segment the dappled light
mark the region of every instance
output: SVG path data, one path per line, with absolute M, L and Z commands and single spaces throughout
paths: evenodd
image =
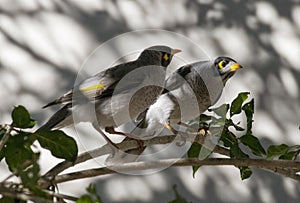
M 223 93 L 224 101 L 230 102 L 242 91 L 250 92 L 249 98 L 255 98 L 255 107 L 253 132 L 262 142 L 264 146 L 284 143 L 294 145 L 300 143 L 300 93 L 300 5 L 298 0 L 284 1 L 277 0 L 271 1 L 216 0 L 152 1 L 99 1 L 95 0 L 83 1 L 2 0 L 0 4 L 0 119 L 1 123 L 10 123 L 10 111 L 17 105 L 25 105 L 40 126 L 57 108 L 42 110 L 42 106 L 65 93 L 73 86 L 79 72 L 84 66 L 87 70 L 86 75 L 96 74 L 99 66 L 96 60 L 86 61 L 89 56 L 101 61 L 100 68 L 108 67 L 117 61 L 121 61 L 120 56 L 128 47 L 135 48 L 140 52 L 142 46 L 153 45 L 153 39 L 157 38 L 157 44 L 176 41 L 176 38 L 168 38 L 168 34 L 155 33 L 148 36 L 137 33 L 125 43 L 115 44 L 108 46 L 104 55 L 92 54 L 101 44 L 123 33 L 143 29 L 159 29 L 175 32 L 188 38 L 202 49 L 202 53 L 186 44 L 182 44 L 182 55 L 175 58 L 170 70 L 177 68 L 186 63 L 191 63 L 196 58 L 202 60 L 219 56 L 230 56 L 244 66 L 227 84 Z M 190 168 L 171 168 L 146 176 L 130 176 L 121 174 L 79 181 L 60 185 L 60 191 L 66 192 L 71 185 L 73 195 L 79 196 L 90 181 L 97 182 L 97 190 L 104 202 L 169 202 L 174 196 L 172 185 L 177 184 L 179 192 L 191 202 L 266 202 L 298 202 L 300 197 L 299 183 L 264 171 L 255 170 L 251 179 L 244 181 L 240 180 L 238 169 L 231 167 L 208 167 L 199 168 L 194 180 Z M 81 134 L 86 134 L 92 147 L 105 143 L 102 139 L 96 140 L 97 135 L 88 124 L 80 124 Z M 0 167 L 0 178 L 4 179 L 4 171 L 9 171 L 1 162 Z M 47 153 L 41 155 L 43 161 L 48 162 Z M 84 145 L 79 145 L 79 151 L 87 150 Z M 137 53 L 128 53 L 127 57 L 136 57 Z M 79 142 L 84 138 L 73 137 Z M 119 140 L 113 136 L 112 139 Z M 41 169 L 47 171 L 46 167 Z

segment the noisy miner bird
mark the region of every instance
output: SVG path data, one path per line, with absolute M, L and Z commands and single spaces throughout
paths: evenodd
M 164 85 L 166 68 L 171 62 L 173 55 L 181 51 L 178 49 L 172 49 L 167 46 L 153 46 L 144 50 L 136 60 L 114 66 L 84 80 L 61 97 L 47 104 L 43 108 L 59 104 L 65 105 L 59 110 L 42 126 L 38 130 L 58 129 L 75 123 L 84 122 L 90 122 L 93 126 L 105 139 L 110 144 L 115 145 L 105 134 L 101 129 L 106 128 L 108 132 L 115 133 L 114 128 L 133 119 L 156 101 L 157 97 L 161 94 Z
M 186 65 L 179 68 L 168 77 L 166 81 L 165 89 L 153 105 L 139 116 L 141 120 L 132 132 L 133 135 L 138 138 L 143 139 L 159 135 L 164 128 L 167 128 L 176 134 L 177 132 L 173 127 L 177 125 L 184 125 L 184 123 L 195 118 L 204 112 L 212 105 L 217 102 L 227 81 L 237 72 L 235 71 L 243 67 L 233 59 L 225 56 L 220 56 L 213 60 L 209 60 L 201 61 Z M 127 153 L 139 155 L 145 148 L 134 150 L 129 150 L 124 153 L 119 155 L 119 159 Z M 126 137 L 122 142 L 128 140 Z

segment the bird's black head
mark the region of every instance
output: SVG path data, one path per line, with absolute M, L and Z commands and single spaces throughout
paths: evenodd
M 167 46 L 157 45 L 159 46 L 153 46 L 148 48 L 143 51 L 139 57 L 139 60 L 143 60 L 147 65 L 160 65 L 164 67 L 167 67 L 170 63 L 175 53 L 181 52 L 181 50 L 177 49 L 173 49 Z
M 221 57 L 216 58 L 214 62 L 214 65 L 220 74 L 222 78 L 223 81 L 225 82 L 231 77 L 234 75 L 235 71 L 243 67 L 239 64 L 233 59 L 229 57 L 223 56 L 219 56 Z

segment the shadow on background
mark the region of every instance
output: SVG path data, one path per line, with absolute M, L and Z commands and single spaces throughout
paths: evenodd
M 88 2 L 56 1 L 14 1 L 8 0 L 0 2 L 0 71 L 1 103 L 0 110 L 2 122 L 9 122 L 10 112 L 14 105 L 23 104 L 29 109 L 35 119 L 41 124 L 55 109 L 41 111 L 41 106 L 65 92 L 72 87 L 79 69 L 86 57 L 103 42 L 125 32 L 148 28 L 163 29 L 183 34 L 197 43 L 212 56 L 228 55 L 238 60 L 246 68 L 239 72 L 226 88 L 226 93 L 229 101 L 241 91 L 250 91 L 255 100 L 256 109 L 254 126 L 256 135 L 262 139 L 265 146 L 282 143 L 299 144 L 299 133 L 298 129 L 300 118 L 299 95 L 300 71 L 300 6 L 298 1 L 245 1 L 227 0 L 195 1 L 191 0 L 181 1 L 92 1 Z M 197 202 L 296 202 L 300 198 L 299 183 L 257 169 L 250 180 L 240 181 L 238 171 L 232 167 L 204 167 L 196 178 L 192 180 L 191 169 L 168 169 L 152 176 L 161 179 L 162 185 L 153 183 L 151 176 L 137 177 L 118 175 L 101 178 L 97 181 L 99 194 L 107 202 L 166 202 L 173 199 L 172 184 L 178 184 L 177 190 L 190 201 Z M 118 54 L 118 47 L 113 47 L 111 51 Z M 84 190 L 80 185 L 76 195 Z M 184 50 L 192 54 L 193 50 Z M 110 185 L 116 186 L 110 189 Z M 188 185 L 194 185 L 193 189 Z

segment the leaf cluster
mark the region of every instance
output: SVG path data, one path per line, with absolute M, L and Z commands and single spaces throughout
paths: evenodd
M 224 104 L 219 107 L 209 110 L 213 115 L 202 114 L 196 119 L 200 129 L 204 127 L 210 131 L 210 136 L 218 137 L 219 141 L 217 145 L 224 147 L 230 151 L 230 157 L 237 159 L 246 159 L 252 156 L 259 157 L 265 159 L 276 159 L 295 160 L 300 152 L 300 145 L 289 146 L 285 144 L 277 145 L 273 145 L 266 148 L 262 145 L 258 138 L 254 135 L 252 131 L 254 111 L 254 99 L 248 100 L 249 92 L 242 92 L 233 100 L 231 104 Z M 202 152 L 205 147 L 197 143 L 193 143 L 188 152 L 188 157 L 195 158 L 199 158 L 203 159 L 203 157 L 199 157 L 203 154 Z M 253 171 L 248 167 L 238 167 L 240 171 L 240 175 L 242 180 L 249 178 Z M 233 118 L 238 115 L 241 116 L 245 116 L 247 121 L 246 128 L 242 127 L 240 123 L 234 123 Z M 198 170 L 200 166 L 193 166 L 193 177 Z M 192 122 L 195 127 L 195 120 Z M 236 135 L 238 134 L 243 134 L 240 136 Z
M 12 124 L 7 124 L 2 126 L 0 132 L 1 145 L 0 154 L 0 161 L 4 159 L 13 176 L 17 176 L 20 180 L 20 183 L 16 189 L 16 192 L 28 191 L 40 197 L 49 198 L 49 196 L 39 187 L 38 182 L 40 178 L 40 165 L 38 164 L 40 153 L 36 146 L 36 142 L 38 142 L 42 148 L 49 150 L 54 157 L 64 159 L 70 161 L 75 161 L 78 152 L 77 145 L 74 139 L 63 132 L 58 130 L 51 131 L 45 130 L 38 130 L 34 132 L 28 132 L 28 130 L 34 127 L 36 123 L 34 119 L 31 118 L 29 113 L 24 106 L 18 106 L 13 109 L 11 116 L 12 118 Z M 9 197 L 3 197 L 0 201 L 8 201 Z

